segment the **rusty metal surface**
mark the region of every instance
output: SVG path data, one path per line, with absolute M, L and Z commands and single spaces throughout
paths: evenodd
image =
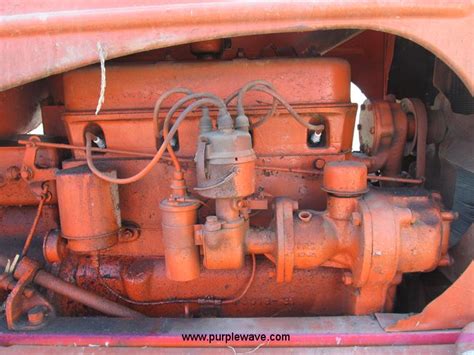
M 34 278 L 39 268 L 39 263 L 23 259 L 24 263 L 28 266 L 23 268 L 24 272 L 21 272 L 21 276 L 17 276 L 18 280 L 15 284 L 12 277 L 11 279 L 7 273 L 2 274 L 3 279 L 8 278 L 11 283 L 7 285 L 6 289 L 12 288 L 5 302 L 5 316 L 8 329 L 23 331 L 39 329 L 46 324 L 46 318 L 52 318 L 55 314 L 55 310 L 47 300 L 38 292 L 30 287 L 31 282 Z M 23 321 L 22 318 L 27 313 L 27 322 Z
M 128 75 L 121 74 L 108 80 L 117 85 L 111 104 L 117 110 L 98 117 L 91 112 L 96 98 L 85 93 L 84 79 L 92 69 L 70 73 L 69 90 L 82 92 L 78 107 L 67 105 L 77 97 L 65 94 L 66 120 L 70 142 L 79 147 L 87 140 L 87 163 L 92 172 L 84 166 L 83 151 L 75 151 L 75 159 L 63 162 L 63 169 L 52 176 L 49 168 L 39 174 L 38 169 L 22 170 L 21 177 L 28 181 L 56 179 L 61 226 L 59 237 L 66 239 L 70 255 L 61 256 L 61 243 L 45 244 L 45 258 L 58 261 L 62 279 L 74 281 L 83 287 L 130 304 L 148 315 L 174 315 L 215 313 L 228 316 L 244 315 L 304 314 L 303 309 L 318 314 L 365 314 L 392 309 L 395 289 L 403 272 L 426 272 L 446 263 L 449 225 L 455 215 L 442 209 L 439 200 L 423 190 L 368 191 L 367 165 L 360 161 L 340 161 L 354 157 L 348 153 L 354 122 L 354 107 L 347 103 L 348 97 L 339 96 L 336 86 L 349 87 L 346 62 L 330 59 L 304 60 L 303 66 L 314 70 L 315 79 L 324 79 L 326 67 L 338 83 L 324 95 L 324 81 L 300 79 L 295 61 L 261 61 L 248 66 L 239 62 L 226 63 L 231 69 L 267 70 L 265 75 L 278 77 L 286 66 L 286 75 L 300 91 L 283 89 L 296 104 L 294 108 L 274 90 L 273 84 L 261 80 L 244 85 L 238 95 L 236 125 L 222 100 L 207 93 L 207 100 L 197 101 L 183 111 L 173 106 L 180 115 L 167 137 L 170 115 L 165 119 L 163 137 L 167 143 L 179 123 L 180 141 L 177 158 L 185 160 L 180 164 L 162 162 L 152 169 L 146 159 L 109 157 L 128 148 L 149 154 L 156 149 L 156 135 L 151 118 L 142 119 L 136 105 L 146 105 L 150 97 L 138 102 L 130 98 L 146 92 L 144 77 L 150 73 L 150 65 L 137 65 L 134 70 L 144 76 L 127 87 L 118 84 Z M 285 295 L 298 285 L 297 270 L 310 270 L 312 274 L 299 273 L 302 279 L 319 277 L 332 284 L 311 307 L 307 308 L 305 296 L 314 298 L 314 290 L 298 298 L 290 308 L 277 302 L 267 307 L 264 298 Z M 247 114 L 253 118 L 269 109 L 268 121 L 249 132 L 250 122 L 245 114 L 243 93 L 253 86 L 280 101 L 289 115 L 251 98 Z M 256 249 L 271 261 L 260 262 L 243 284 L 232 270 L 241 270 L 246 266 L 245 255 L 250 253 L 253 260 Z M 255 218 L 244 200 L 254 192 L 274 205 Z M 219 102 L 215 126 L 205 110 L 183 121 L 193 104 Z M 406 134 L 396 139 L 396 151 L 385 154 L 382 160 L 391 160 L 394 175 L 398 172 Z M 90 151 L 91 140 L 98 131 L 110 152 Z M 119 240 L 123 220 L 134 225 L 137 232 L 134 238 Z M 27 142 L 24 165 L 33 165 L 37 138 Z M 306 137 L 315 129 L 326 136 L 320 146 L 310 146 Z M 399 112 L 399 105 L 382 102 L 387 112 L 380 114 L 381 119 L 393 120 L 392 111 Z M 68 314 L 81 314 L 81 308 L 61 301 L 59 309 Z M 207 63 L 198 77 L 203 78 L 215 69 L 219 72 L 221 64 Z M 215 90 L 221 95 L 234 90 L 233 84 L 224 83 Z M 291 170 L 291 166 L 307 171 L 320 171 L 309 178 Z M 181 80 L 181 72 L 167 66 L 176 84 Z M 265 165 L 290 169 L 267 173 Z M 257 304 L 244 303 L 256 291 Z M 204 281 L 207 277 L 216 281 L 211 289 Z M 180 65 L 191 73 L 196 64 Z M 176 284 L 163 289 L 167 277 Z M 163 90 L 163 83 L 157 82 L 151 89 Z M 308 100 L 326 101 L 330 104 L 316 105 Z M 305 183 L 314 188 L 314 194 L 303 188 Z M 212 90 L 204 79 L 202 90 Z M 166 148 L 164 142 L 152 161 Z M 254 171 L 257 161 L 264 170 Z M 297 123 L 289 135 L 290 122 Z M 75 253 L 85 254 L 84 258 L 74 258 Z M 335 298 L 334 291 L 339 289 L 340 299 Z M 168 269 L 163 272 L 163 255 Z M 306 97 L 310 86 L 315 91 Z M 195 165 L 189 160 L 195 154 Z M 79 108 L 90 111 L 71 111 Z
M 63 264 L 60 277 L 71 280 L 75 279 L 80 287 L 96 292 L 112 300 L 122 301 L 104 287 L 104 283 L 117 293 L 138 303 L 122 303 L 151 316 L 184 317 L 186 312 L 185 303 L 173 303 L 173 299 L 229 299 L 239 294 L 247 284 L 251 271 L 249 258 L 242 270 L 209 270 L 201 268 L 200 278 L 185 283 L 170 280 L 166 277 L 165 264 L 163 258 L 144 257 L 140 258 L 114 257 L 100 256 L 101 280 L 97 276 L 97 268 L 89 263 L 86 258 L 69 260 Z M 339 269 L 325 268 L 309 270 L 295 270 L 291 284 L 278 284 L 275 280 L 275 267 L 270 261 L 258 258 L 257 263 L 257 270 L 254 281 L 246 294 L 239 302 L 217 306 L 189 303 L 188 315 L 239 317 L 245 315 L 258 317 L 267 316 L 281 317 L 295 315 L 299 316 L 320 314 L 325 315 L 338 315 L 346 304 L 345 300 L 351 292 L 341 281 L 342 273 Z M 91 315 L 90 311 L 75 303 L 68 302 L 67 298 L 59 298 L 57 304 L 63 315 Z M 322 287 L 333 290 L 330 293 L 318 292 Z M 163 304 L 152 305 L 155 300 L 158 304 L 161 300 L 169 300 Z M 142 306 L 139 302 L 146 302 Z
M 28 303 L 39 304 L 33 301 L 33 297 L 29 296 L 26 288 L 30 283 L 34 283 L 60 295 L 66 295 L 70 300 L 79 302 L 106 315 L 127 318 L 143 318 L 143 315 L 126 307 L 111 301 L 58 278 L 51 274 L 41 269 L 39 263 L 27 257 L 23 257 L 14 271 L 13 275 L 18 281 L 12 292 L 7 299 L 7 321 L 9 329 L 17 329 L 11 326 L 19 316 L 21 301 Z M 0 256 L 0 265 L 2 268 L 10 264 L 4 256 Z M 50 307 L 48 303 L 40 295 L 40 300 L 41 304 L 46 304 Z M 30 308 L 24 310 L 32 309 L 30 304 Z M 24 328 L 17 328 L 20 330 Z
M 240 314 L 261 315 L 282 314 L 301 314 L 303 306 L 307 312 L 368 314 L 375 311 L 390 310 L 391 306 L 384 303 L 394 295 L 386 292 L 400 281 L 400 272 L 430 271 L 445 259 L 447 248 L 447 233 L 452 216 L 448 211 L 440 213 L 435 201 L 421 190 L 419 195 L 400 192 L 395 197 L 390 194 L 370 193 L 360 201 L 355 198 L 331 196 L 328 205 L 328 214 L 305 210 L 307 218 L 299 212 L 294 218 L 292 212 L 294 203 L 289 199 L 289 212 L 279 208 L 282 200 L 276 200 L 275 225 L 266 234 L 260 229 L 250 230 L 248 237 L 251 241 L 246 250 L 263 253 L 277 264 L 275 270 L 270 262 L 259 261 L 256 277 L 247 294 L 236 305 L 217 305 L 205 307 L 210 311 L 229 316 Z M 218 256 L 218 262 L 212 265 L 207 261 L 209 250 L 204 249 L 204 267 L 200 272 L 200 277 L 194 280 L 167 273 L 174 281 L 166 280 L 162 259 L 153 254 L 150 249 L 141 251 L 141 255 L 149 255 L 138 259 L 112 256 L 117 253 L 113 248 L 99 257 L 99 261 L 91 262 L 87 257 L 82 259 L 68 258 L 62 264 L 62 277 L 71 278 L 87 289 L 93 289 L 110 297 L 130 299 L 130 303 L 150 315 L 181 315 L 184 310 L 180 304 L 190 300 L 210 298 L 218 300 L 236 294 L 248 277 L 241 271 L 221 270 L 235 268 L 234 263 L 239 260 L 239 239 L 231 245 L 203 238 L 201 244 L 214 243 L 209 249 Z M 289 303 L 267 302 L 266 298 L 287 297 L 293 290 L 304 290 Z M 316 299 L 312 288 L 330 280 L 332 292 L 317 293 L 321 298 Z M 165 257 L 178 264 L 185 254 L 167 253 L 165 248 Z M 180 274 L 195 271 L 195 261 L 191 266 L 182 260 Z M 78 313 L 79 309 L 62 304 L 60 308 L 71 314 Z M 193 304 L 187 312 L 201 314 L 205 309 Z M 174 234 L 175 241 L 168 242 L 174 248 L 182 247 L 179 241 L 180 235 Z M 311 277 L 313 287 L 300 284 L 307 277 Z M 219 229 L 210 229 L 209 216 L 204 228 L 213 232 L 205 235 L 211 235 Z M 336 290 L 340 290 L 344 305 L 336 300 Z M 122 250 L 130 250 L 134 243 L 122 244 Z M 314 302 L 310 308 L 306 303 L 309 296 Z M 206 279 L 213 280 L 213 287 L 209 288 Z M 236 229 L 234 233 L 245 233 L 245 229 Z M 308 270 L 311 274 L 302 273 L 297 270 Z M 169 214 L 177 213 L 176 209 L 170 209 Z M 276 281 L 285 283 L 278 287 Z M 99 271 L 100 277 L 93 276 Z
M 396 290 L 403 273 L 426 272 L 452 262 L 448 253 L 449 227 L 457 215 L 443 208 L 440 195 L 419 188 L 389 190 L 384 187 L 413 181 L 402 174 L 403 147 L 412 136 L 417 143 L 416 181 L 424 181 L 428 115 L 419 115 L 409 102 L 373 101 L 377 112 L 362 119 L 364 144 L 374 150 L 369 156 L 350 154 L 356 107 L 350 103 L 350 62 L 357 81 L 379 100 L 386 92 L 395 36 L 369 31 L 349 39 L 353 33 L 327 32 L 327 44 L 310 31 L 320 28 L 371 28 L 409 37 L 429 49 L 454 69 L 472 90 L 471 42 L 459 49 L 458 45 L 471 35 L 466 29 L 473 16 L 470 1 L 438 2 L 420 5 L 420 1 L 364 3 L 349 0 L 343 8 L 334 2 L 272 3 L 254 1 L 244 4 L 231 1 L 134 3 L 132 8 L 127 0 L 113 5 L 107 1 L 69 8 L 69 4 L 55 4 L 64 11 L 51 11 L 52 4 L 16 6 L 1 4 L 6 13 L 0 19 L 0 46 L 6 46 L 0 65 L 6 74 L 0 82 L 3 89 L 93 63 L 107 61 L 106 99 L 99 116 L 96 111 L 99 88 L 105 84 L 104 67 L 92 66 L 47 79 L 25 97 L 21 87 L 5 91 L 0 107 L 14 108 L 0 128 L 0 137 L 24 131 L 34 124 L 32 109 L 45 84 L 52 95 L 45 104 L 45 131 L 61 135 L 76 147 L 70 161 L 59 159 L 37 167 L 35 153 L 59 147 L 34 145 L 36 138 L 27 142 L 25 150 L 4 151 L 9 163 L 1 163 L 7 194 L 2 205 L 37 204 L 28 200 L 28 189 L 37 198 L 44 182 L 49 181 L 60 218 L 44 209 L 44 224 L 56 224 L 44 244 L 44 257 L 60 278 L 27 265 L 28 257 L 10 267 L 15 279 L 3 288 L 10 291 L 9 328 L 14 328 L 19 314 L 27 314 L 31 326 L 44 325 L 45 313 L 21 305 L 31 280 L 61 295 L 53 298 L 60 312 L 67 315 L 96 314 L 91 309 L 110 315 L 135 317 L 140 315 L 197 317 L 365 314 L 393 310 Z M 192 95 L 183 100 L 197 99 L 186 108 L 175 106 L 179 119 L 175 120 L 170 112 L 162 126 L 155 101 L 164 91 L 183 86 L 209 93 Z M 20 207 L 6 207 L 2 216 L 0 231 L 20 233 L 21 227 L 12 225 L 33 215 Z M 35 55 L 26 67 L 22 60 L 12 66 L 10 48 L 26 55 L 32 50 L 45 53 L 40 66 Z M 237 38 L 244 46 L 225 53 L 230 41 L 218 38 L 268 33 L 268 36 Z M 296 346 L 331 341 L 313 334 L 303 335 Z M 383 333 L 378 344 L 418 341 Z M 378 188 L 369 190 L 367 172 L 382 172 Z M 43 205 L 42 201 L 23 250 L 29 247 Z M 371 334 L 347 340 L 350 346 L 374 340 Z M 319 51 L 347 59 L 309 58 Z M 228 95 L 239 88 L 235 107 L 228 108 Z M 148 337 L 156 345 L 179 343 L 173 335 L 167 344 Z M 141 338 L 131 334 L 128 345 L 140 344 Z M 158 50 L 110 61 L 117 57 L 154 49 Z M 92 143 L 112 149 L 106 152 L 91 148 Z M 18 154 L 24 153 L 19 170 L 15 168 Z M 206 110 L 190 110 L 213 104 L 217 109 Z M 281 46 L 264 46 L 273 37 Z M 436 342 L 452 342 L 439 333 Z M 124 158 L 121 152 L 131 156 L 135 150 L 140 158 Z M 284 43 L 299 39 L 298 45 L 285 47 Z M 434 17 L 446 26 L 432 26 Z M 17 197 L 13 193 L 20 187 L 26 191 Z M 238 11 L 248 18 L 228 16 Z M 358 11 L 364 11 L 365 17 L 350 16 Z M 211 10 L 214 17 L 198 16 Z M 331 49 L 333 41 L 345 44 Z M 166 149 L 169 155 L 157 164 Z M 87 336 L 72 334 L 83 342 Z M 277 34 L 286 31 L 303 32 L 291 34 Z M 455 40 L 447 35 L 457 31 Z
M 2 158 L 0 160 L 0 206 L 30 206 L 38 204 L 39 198 L 31 189 L 27 180 L 21 178 L 21 172 L 26 151 L 25 147 L 14 145 L 0 146 L 0 154 Z M 58 165 L 60 158 L 57 150 L 47 149 L 41 148 L 33 155 L 31 159 L 34 163 L 33 169 L 36 170 L 36 167 L 52 168 Z M 57 196 L 53 184 L 51 184 L 52 197 L 47 204 L 53 204 L 57 203 Z

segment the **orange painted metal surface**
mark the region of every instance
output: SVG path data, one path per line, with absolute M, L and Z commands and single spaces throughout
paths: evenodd
M 5 146 L 0 146 L 0 154 L 2 158 L 0 161 L 0 205 L 7 206 L 13 206 L 17 205 L 28 206 L 33 206 L 38 204 L 38 198 L 37 191 L 33 191 L 29 182 L 21 178 L 21 175 L 26 149 L 15 142 L 10 142 Z M 56 167 L 60 162 L 60 155 L 56 149 L 46 149 L 40 148 L 32 157 L 35 163 L 33 169 L 38 166 L 49 167 Z M 57 199 L 54 186 L 51 186 L 52 198 L 48 203 L 57 203 Z
M 14 277 L 20 281 L 15 285 L 14 281 L 10 279 L 8 283 L 2 282 L 2 286 L 6 288 L 13 287 L 14 291 L 18 287 L 20 282 L 22 282 L 22 288 L 18 290 L 18 295 L 14 294 L 9 296 L 8 302 L 12 302 L 16 295 L 22 297 L 22 293 L 32 292 L 26 288 L 31 281 L 41 286 L 60 294 L 65 295 L 71 300 L 77 301 L 101 312 L 108 315 L 129 318 L 139 318 L 144 316 L 139 313 L 117 304 L 101 297 L 62 280 L 40 269 L 40 265 L 34 260 L 24 257 L 15 269 Z M 3 267 L 8 264 L 6 258 L 0 257 L 0 263 Z M 8 305 L 12 312 L 19 312 L 18 307 Z M 18 318 L 20 314 L 9 317 Z M 25 282 L 27 277 L 30 282 Z
M 1 235 L 11 230 L 24 233 L 11 225 L 34 215 L 33 207 L 40 201 L 21 256 L 7 262 L 0 286 L 9 293 L 6 305 L 7 324 L 10 329 L 31 329 L 44 326 L 57 309 L 63 315 L 91 314 L 91 310 L 118 317 L 167 316 L 245 316 L 366 314 L 393 311 L 396 289 L 404 273 L 427 272 L 450 263 L 448 251 L 449 229 L 457 214 L 445 210 L 439 194 L 417 187 L 400 187 L 406 183 L 422 185 L 425 180 L 429 110 L 417 99 L 396 100 L 385 98 L 396 33 L 417 40 L 453 68 L 471 89 L 470 45 L 458 48 L 469 34 L 465 28 L 473 16 L 471 2 L 400 3 L 386 2 L 383 8 L 350 0 L 342 7 L 337 2 L 267 3 L 256 1 L 243 4 L 230 1 L 159 3 L 140 2 L 131 8 L 125 0 L 116 4 L 94 2 L 71 9 L 64 3 L 61 11 L 49 12 L 48 5 L 24 5 L 23 9 L 1 4 L 0 38 L 6 54 L 0 61 L 5 73 L 0 82 L 0 108 L 9 117 L 0 124 L 0 138 L 24 132 L 36 125 L 34 113 L 47 88 L 49 99 L 42 104 L 46 132 L 60 135 L 67 142 L 48 144 L 35 137 L 19 142 L 26 147 L 1 147 L 0 179 Z M 370 99 L 362 108 L 360 131 L 362 154 L 351 153 L 356 107 L 350 100 L 350 80 L 360 84 Z M 50 229 L 43 240 L 43 257 L 58 278 L 46 272 L 26 254 L 36 233 L 45 232 L 40 220 Z M 12 47 L 26 55 L 32 50 L 45 54 L 41 66 L 34 55 L 28 65 L 12 62 L 8 53 Z M 403 175 L 404 153 L 416 146 L 416 171 L 411 177 Z M 393 34 L 354 30 L 329 32 L 324 37 L 309 31 L 327 27 L 384 30 Z M 32 289 L 34 284 L 50 289 L 56 296 L 47 299 Z M 65 71 L 69 72 L 25 86 L 15 86 Z M 105 98 L 99 115 L 96 109 L 100 86 Z M 96 62 L 106 60 L 106 69 L 95 66 L 72 70 Z M 339 58 L 305 58 L 329 53 Z M 364 18 L 346 15 L 363 9 Z M 72 154 L 58 155 L 56 149 L 72 150 Z M 443 26 L 433 26 L 433 17 L 445 22 Z M 182 95 L 178 101 L 168 99 L 174 93 Z M 238 9 L 247 19 L 235 18 Z M 454 41 L 449 34 L 458 31 Z
M 471 55 L 473 47 L 468 37 L 473 14 L 471 1 L 466 0 L 426 2 L 422 1 L 394 2 L 390 1 L 373 3 L 353 0 L 345 1 L 343 6 L 337 1 L 288 3 L 284 1 L 273 2 L 255 1 L 243 3 L 233 1 L 193 2 L 175 2 L 142 0 L 131 5 L 129 1 L 96 1 L 73 6 L 67 3 L 26 4 L 19 8 L 6 1 L 2 6 L 2 24 L 0 31 L 4 54 L 2 71 L 8 73 L 0 87 L 4 89 L 82 66 L 98 62 L 97 42 L 101 42 L 106 49 L 108 58 L 114 58 L 128 54 L 164 47 L 210 39 L 265 33 L 278 33 L 315 30 L 325 28 L 349 28 L 372 29 L 392 33 L 412 39 L 435 53 L 453 69 L 473 89 Z M 33 63 L 18 62 L 10 50 L 22 53 L 38 61 Z M 32 50 L 47 54 L 46 60 L 28 54 Z M 453 40 L 452 32 L 458 34 Z M 353 16 L 364 13 L 363 17 Z
M 384 176 L 393 177 L 397 176 L 401 170 L 405 147 L 408 143 L 414 141 L 414 135 L 409 136 L 408 131 L 409 120 L 407 116 L 402 110 L 401 105 L 397 103 L 384 101 L 372 102 L 368 100 L 361 106 L 360 124 L 356 127 L 359 131 L 361 151 L 370 157 L 367 161 L 368 166 L 371 171 L 376 171 L 380 169 Z M 384 185 L 390 186 L 390 183 Z M 416 177 L 422 177 L 422 175 Z
M 40 170 L 33 162 L 37 152 L 46 147 L 53 149 L 56 145 L 37 144 L 37 137 L 27 141 L 20 177 L 31 185 L 46 180 L 57 190 L 61 228 L 59 232 L 51 232 L 44 245 L 45 258 L 56 263 L 63 278 L 74 278 L 78 285 L 123 302 L 149 315 L 206 314 L 268 316 L 281 311 L 281 301 L 267 304 L 265 299 L 291 299 L 289 314 L 301 314 L 308 305 L 306 296 L 291 296 L 294 288 L 305 289 L 304 279 L 325 278 L 328 291 L 316 302 L 310 286 L 308 292 L 313 302 L 310 308 L 314 314 L 365 314 L 393 309 L 394 290 L 403 273 L 433 270 L 447 259 L 449 224 L 455 215 L 443 211 L 439 201 L 423 190 L 369 191 L 367 172 L 390 166 L 391 178 L 396 180 L 400 172 L 401 150 L 407 139 L 407 126 L 398 134 L 398 122 L 408 122 L 398 104 L 382 102 L 372 105 L 383 108 L 372 119 L 374 125 L 385 122 L 389 130 L 379 129 L 372 132 L 375 147 L 371 156 L 353 156 L 349 154 L 354 126 L 355 106 L 349 102 L 349 69 L 343 60 L 324 59 L 209 62 L 203 63 L 117 66 L 108 70 L 108 105 L 100 116 L 93 115 L 97 97 L 86 88 L 99 74 L 98 67 L 79 70 L 65 75 L 64 115 L 69 141 L 73 146 L 73 159 L 64 162 L 59 170 L 48 164 Z M 186 109 L 166 103 L 163 111 L 175 111 L 179 117 L 173 121 L 169 113 L 163 123 L 163 142 L 158 147 L 151 110 L 157 93 L 181 83 L 193 84 L 193 90 L 218 93 L 190 94 L 195 101 Z M 176 133 L 176 163 L 159 160 Z M 65 314 L 81 314 L 81 308 L 61 302 L 60 310 Z M 248 254 L 254 261 L 250 275 L 242 281 L 239 272 L 248 265 Z M 242 81 L 259 75 L 277 79 L 275 83 L 261 80 L 246 84 Z M 238 91 L 235 107 L 219 99 Z M 212 105 L 218 108 L 192 113 L 191 109 L 200 105 Z M 131 151 L 140 157 L 124 158 L 121 153 Z M 106 146 L 106 150 L 92 149 L 92 142 Z M 209 75 L 218 73 L 219 81 L 209 79 Z M 278 100 L 283 107 L 274 107 L 271 100 Z M 214 281 L 210 288 L 207 279 Z
M 107 98 L 102 106 L 103 111 L 116 110 L 151 109 L 163 91 L 177 87 L 185 87 L 197 92 L 211 92 L 220 97 L 225 97 L 249 82 L 256 79 L 271 81 L 274 87 L 288 100 L 293 104 L 324 103 L 350 103 L 350 67 L 346 61 L 335 58 L 317 58 L 287 59 L 257 60 L 237 59 L 226 61 L 208 61 L 148 64 L 144 63 L 123 65 L 119 64 L 107 64 Z M 100 87 L 100 68 L 93 66 L 64 74 L 64 91 L 65 107 L 68 112 L 95 110 L 97 103 L 97 92 L 92 92 L 90 87 Z M 255 104 L 257 100 L 268 101 L 268 96 L 250 92 L 246 97 L 246 105 Z
M 61 235 L 68 240 L 68 248 L 75 252 L 93 252 L 98 250 L 107 249 L 117 243 L 119 230 L 121 226 L 121 217 L 118 210 L 119 198 L 117 186 L 104 181 L 96 177 L 86 167 L 79 167 L 68 169 L 64 169 L 56 174 L 56 180 L 59 198 L 58 204 L 64 206 L 77 206 L 74 208 L 60 209 Z M 116 171 L 109 171 L 110 176 L 116 175 Z
M 164 252 L 166 264 L 167 277 L 172 280 L 179 281 L 189 281 L 199 277 L 200 269 L 200 263 L 199 250 L 194 240 L 194 225 L 196 225 L 198 209 L 200 205 L 198 200 L 186 195 L 186 186 L 183 178 L 183 174 L 175 173 L 175 177 L 172 181 L 171 185 L 172 193 L 169 198 L 165 199 L 160 203 L 163 237 Z

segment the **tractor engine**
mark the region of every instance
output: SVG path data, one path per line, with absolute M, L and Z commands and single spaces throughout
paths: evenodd
M 32 260 L 41 260 L 57 282 L 67 282 L 87 293 L 68 294 L 65 290 L 49 294 L 44 300 L 58 313 L 69 316 L 90 315 L 96 311 L 117 315 L 114 308 L 93 306 L 91 295 L 147 316 L 198 317 L 243 317 L 322 315 L 359 315 L 393 311 L 396 291 L 404 273 L 427 272 L 449 263 L 448 248 L 450 224 L 457 215 L 443 208 L 440 194 L 424 189 L 424 146 L 436 132 L 427 132 L 426 115 L 421 115 L 418 102 L 412 99 L 367 101 L 361 106 L 360 123 L 355 127 L 357 107 L 350 99 L 351 67 L 344 59 L 322 57 L 290 59 L 246 59 L 148 63 L 137 61 L 107 63 L 106 70 L 96 65 L 67 72 L 62 76 L 63 106 L 44 106 L 43 117 L 60 117 L 65 127 L 52 127 L 57 131 L 64 130 L 67 142 L 42 136 L 27 137 L 14 147 L 0 165 L 5 177 L 0 194 L 2 233 L 27 235 L 33 219 L 38 224 L 25 245 L 13 272 L 21 276 L 39 268 Z M 403 167 L 404 151 L 420 148 L 409 175 Z M 362 151 L 352 153 L 353 131 L 358 129 Z M 97 88 L 104 87 L 102 107 L 97 107 Z M 5 290 L 13 287 L 5 280 L 0 280 Z

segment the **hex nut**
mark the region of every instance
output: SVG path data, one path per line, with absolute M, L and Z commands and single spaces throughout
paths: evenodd
M 207 231 L 211 232 L 220 230 L 222 226 L 222 223 L 219 221 L 217 216 L 211 215 L 206 217 L 206 221 L 204 226 L 206 230 Z

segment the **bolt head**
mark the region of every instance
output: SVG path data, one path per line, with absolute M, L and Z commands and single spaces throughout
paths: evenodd
M 33 177 L 33 173 L 31 169 L 26 167 L 21 171 L 21 177 L 26 180 L 31 179 Z
M 244 208 L 245 206 L 245 202 L 242 200 L 238 200 L 236 203 L 236 207 L 240 209 Z
M 140 236 L 140 231 L 137 225 L 137 227 L 129 226 L 131 227 L 125 227 L 121 228 L 118 235 L 120 243 L 121 242 L 127 242 L 132 241 L 136 239 Z
M 323 169 L 326 163 L 324 159 L 317 159 L 314 164 L 316 169 L 320 169 L 319 170 Z
M 206 217 L 206 222 L 204 226 L 206 230 L 210 232 L 217 231 L 221 229 L 221 222 L 219 221 L 217 216 L 212 215 Z

